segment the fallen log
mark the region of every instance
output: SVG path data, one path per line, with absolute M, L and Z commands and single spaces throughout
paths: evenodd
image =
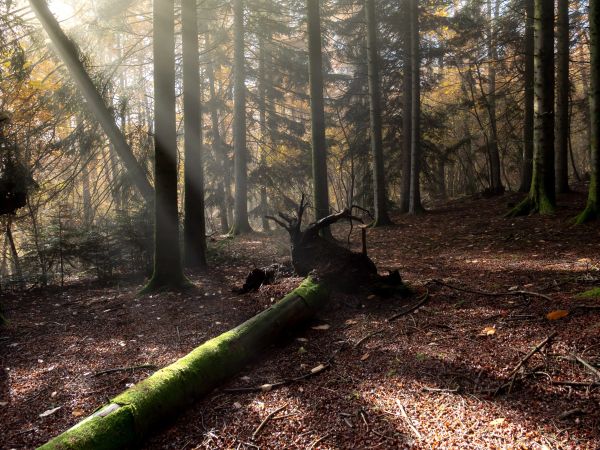
M 75 426 L 43 445 L 40 449 L 99 449 L 104 450 L 134 447 L 158 426 L 181 412 L 185 406 L 209 392 L 241 369 L 286 330 L 298 325 L 310 318 L 323 306 L 329 297 L 329 291 L 324 283 L 309 277 L 295 289 L 274 305 L 233 329 L 204 343 L 187 355 L 119 395 Z

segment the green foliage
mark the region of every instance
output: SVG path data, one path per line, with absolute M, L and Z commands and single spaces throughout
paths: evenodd
M 600 287 L 596 287 L 596 288 L 591 289 L 580 293 L 576 295 L 576 298 L 585 299 L 593 299 L 600 298 Z

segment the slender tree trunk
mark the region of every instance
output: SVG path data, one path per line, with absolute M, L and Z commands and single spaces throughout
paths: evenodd
M 370 124 L 371 146 L 373 161 L 373 186 L 375 215 L 373 226 L 384 226 L 392 223 L 388 215 L 385 176 L 384 158 L 382 134 L 382 118 L 381 95 L 379 68 L 379 59 L 377 39 L 377 26 L 375 8 L 375 0 L 365 0 L 365 6 L 367 29 L 367 47 L 368 81 L 370 104 Z
M 521 171 L 520 192 L 528 192 L 531 186 L 532 174 L 533 146 L 534 98 L 533 92 L 534 86 L 534 0 L 526 0 L 526 22 L 525 37 L 524 56 L 525 60 L 524 89 L 525 93 L 524 100 L 523 146 L 523 153 Z
M 186 281 L 183 275 L 180 250 L 177 193 L 177 149 L 175 95 L 175 75 L 174 0 L 153 0 L 153 21 L 154 93 L 155 167 L 155 240 L 154 273 L 149 283 L 144 290 L 145 292 L 168 287 L 178 287 L 184 285 Z
M 590 39 L 591 69 L 590 104 L 591 144 L 591 176 L 589 188 L 587 205 L 585 209 L 577 218 L 577 223 L 582 223 L 599 217 L 600 184 L 600 154 L 598 146 L 600 135 L 600 74 L 597 69 L 600 65 L 599 37 L 600 29 L 600 7 L 599 0 L 590 0 L 589 7 Z
M 423 212 L 423 208 L 421 204 L 420 187 L 421 143 L 421 137 L 420 122 L 421 116 L 420 93 L 420 49 L 419 26 L 419 4 L 418 0 L 412 0 L 411 5 L 411 22 L 410 20 L 411 34 L 412 88 L 411 117 L 411 165 L 410 188 L 409 214 L 414 215 Z
M 569 191 L 568 177 L 568 153 L 569 131 L 569 0 L 558 0 L 558 10 L 556 30 L 557 30 L 557 50 L 556 73 L 557 96 L 556 101 L 556 126 L 555 157 L 556 191 L 559 193 L 564 193 Z
M 260 210 L 262 225 L 262 230 L 266 232 L 270 231 L 270 227 L 269 222 L 265 216 L 268 212 L 268 200 L 264 174 L 267 170 L 267 162 L 266 158 L 268 143 L 271 143 L 268 137 L 269 135 L 267 125 L 266 97 L 267 95 L 267 83 L 270 83 L 270 79 L 268 80 L 265 66 L 267 57 L 266 53 L 271 51 L 272 48 L 266 49 L 265 39 L 261 36 L 259 39 L 259 59 L 258 82 L 258 98 L 259 118 L 260 136 L 261 142 L 259 151 L 260 153 L 260 161 L 261 171 L 263 175 L 260 185 Z M 267 36 L 267 42 L 270 42 L 270 36 Z
M 552 213 L 555 207 L 554 147 L 554 49 L 554 3 L 546 0 L 535 0 L 535 46 L 534 73 L 535 77 L 534 90 L 535 107 L 534 112 L 534 148 L 532 181 L 528 197 L 511 211 L 508 215 L 521 215 L 536 212 L 543 214 Z
M 233 120 L 234 134 L 235 189 L 234 210 L 234 222 L 232 233 L 236 235 L 251 232 L 248 216 L 247 160 L 248 152 L 246 141 L 246 98 L 244 45 L 245 47 L 244 28 L 244 5 L 243 0 L 233 0 L 234 16 L 234 116 Z
M 504 190 L 501 179 L 501 165 L 499 153 L 497 124 L 496 101 L 496 70 L 495 65 L 498 58 L 497 53 L 495 33 L 495 21 L 498 15 L 498 0 L 488 0 L 487 4 L 488 20 L 489 25 L 488 32 L 488 55 L 489 61 L 488 65 L 489 75 L 489 89 L 487 99 L 490 122 L 490 138 L 488 151 L 490 159 L 490 189 L 493 194 L 501 194 Z
M 400 212 L 405 213 L 409 211 L 410 196 L 411 158 L 412 109 L 412 60 L 411 56 L 412 42 L 411 44 L 412 34 L 410 26 L 405 25 L 404 52 L 404 62 L 403 73 L 404 77 L 403 96 L 403 126 L 402 124 L 403 136 L 402 165 L 402 178 L 400 208 Z M 410 24 L 411 10 L 411 4 L 412 0 L 404 0 L 403 4 L 405 9 L 405 24 Z
M 14 270 L 14 274 L 18 279 L 18 283 L 22 283 L 23 277 L 22 269 L 20 263 L 20 259 L 16 247 L 13 236 L 11 227 L 12 223 L 12 218 L 9 214 L 6 224 L 6 238 L 8 241 Z
M 144 171 L 134 156 L 121 131 L 117 126 L 113 117 L 78 56 L 77 48 L 61 29 L 57 21 L 49 10 L 45 0 L 30 0 L 31 5 L 38 19 L 42 24 L 59 56 L 65 64 L 79 88 L 89 107 L 96 117 L 131 176 L 134 183 L 146 201 L 152 201 L 152 187 L 148 181 Z
M 206 65 L 206 73 L 209 85 L 210 97 L 210 103 L 209 103 L 211 122 L 212 146 L 216 162 L 220 169 L 218 176 L 217 188 L 219 200 L 218 201 L 219 215 L 221 231 L 226 234 L 230 229 L 228 218 L 231 207 L 230 203 L 231 193 L 230 194 L 231 179 L 224 147 L 221 138 L 219 127 L 219 121 L 218 100 L 216 94 L 214 75 L 214 64 L 211 58 Z M 210 33 L 206 32 L 206 47 L 210 49 Z
M 184 118 L 184 156 L 185 160 L 184 169 L 184 260 L 186 267 L 205 268 L 207 264 L 206 259 L 206 238 L 204 188 L 203 147 L 201 99 L 198 34 L 198 23 L 197 4 L 196 0 L 182 0 L 182 31 Z
M 325 130 L 325 124 L 323 90 L 323 75 L 321 45 L 320 5 L 319 0 L 307 0 L 307 13 L 309 68 L 310 102 L 311 113 L 312 157 L 312 169 L 314 196 L 315 220 L 320 219 L 329 215 L 329 202 L 327 168 L 327 152 Z

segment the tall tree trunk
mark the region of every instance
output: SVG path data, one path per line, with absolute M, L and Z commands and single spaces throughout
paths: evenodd
M 410 195 L 411 151 L 412 115 L 412 60 L 411 56 L 412 42 L 411 44 L 412 34 L 410 26 L 405 26 L 404 51 L 404 62 L 403 73 L 404 77 L 403 96 L 403 122 L 402 126 L 403 134 L 402 161 L 402 178 L 400 206 L 400 212 L 405 213 L 409 212 Z M 405 9 L 405 24 L 410 24 L 411 10 L 411 4 L 412 0 L 404 0 L 403 5 Z
M 557 32 L 557 50 L 556 73 L 557 96 L 556 101 L 556 124 L 555 159 L 556 191 L 559 193 L 564 193 L 569 191 L 568 177 L 568 153 L 569 131 L 569 0 L 558 0 L 558 10 L 556 30 Z
M 182 35 L 184 126 L 184 259 L 186 267 L 205 268 L 207 264 L 206 259 L 206 238 L 204 188 L 203 146 L 199 55 L 199 45 L 197 4 L 196 0 L 182 0 Z
M 154 0 L 153 5 L 154 106 L 155 158 L 155 241 L 154 272 L 150 281 L 144 290 L 146 292 L 167 287 L 180 287 L 187 281 L 183 275 L 180 250 L 177 193 L 177 149 L 175 95 L 175 75 L 174 0 Z
M 598 146 L 598 142 L 600 137 L 600 74 L 597 69 L 600 65 L 600 50 L 599 46 L 600 20 L 600 7 L 599 0 L 590 0 L 589 7 L 590 39 L 591 68 L 590 105 L 591 141 L 591 176 L 589 188 L 587 205 L 585 209 L 577 218 L 577 223 L 582 223 L 599 217 L 600 184 L 600 154 Z
M 420 93 L 420 49 L 419 26 L 419 4 L 418 0 L 412 0 L 411 5 L 411 18 L 410 22 L 411 34 L 411 55 L 412 77 L 411 126 L 411 164 L 410 189 L 409 214 L 414 215 L 423 212 L 423 208 L 421 204 L 420 187 L 421 143 L 421 137 L 420 122 L 421 116 Z
M 526 0 L 526 20 L 525 39 L 524 54 L 525 62 L 524 85 L 524 112 L 523 135 L 523 150 L 521 172 L 521 176 L 519 192 L 528 192 L 531 186 L 532 174 L 533 146 L 534 98 L 533 91 L 534 87 L 534 0 Z
M 216 161 L 221 173 L 218 176 L 217 186 L 219 215 L 221 231 L 226 234 L 230 229 L 228 218 L 231 207 L 230 202 L 231 195 L 230 191 L 231 183 L 231 179 L 225 151 L 221 138 L 219 127 L 219 121 L 218 100 L 216 94 L 214 74 L 214 63 L 211 57 L 208 62 L 206 68 L 206 73 L 209 85 L 210 101 L 209 105 L 211 122 L 212 146 Z M 206 31 L 206 47 L 210 49 L 210 33 Z
M 495 32 L 496 26 L 495 22 L 497 18 L 499 5 L 498 0 L 488 0 L 487 4 L 488 28 L 487 38 L 488 52 L 489 89 L 487 97 L 488 108 L 490 123 L 490 140 L 488 144 L 488 150 L 490 161 L 490 189 L 492 194 L 501 194 L 504 190 L 501 179 L 501 165 L 499 153 L 497 124 L 496 101 L 496 70 L 495 65 L 498 58 L 497 53 Z
M 320 219 L 329 215 L 329 202 L 327 170 L 327 155 L 323 91 L 323 75 L 321 45 L 320 5 L 319 0 L 307 0 L 308 51 L 309 55 L 309 73 L 312 145 L 312 171 L 314 196 L 315 220 Z
M 371 148 L 373 160 L 373 186 L 375 215 L 373 226 L 390 225 L 391 221 L 388 215 L 385 176 L 384 159 L 382 135 L 382 118 L 381 95 L 379 68 L 379 59 L 377 39 L 377 26 L 375 8 L 375 0 L 365 0 L 365 7 L 367 30 L 367 47 L 368 81 L 370 105 L 370 122 Z
M 239 234 L 252 232 L 248 219 L 248 206 L 247 167 L 248 151 L 246 141 L 246 99 L 244 41 L 244 5 L 243 0 L 233 0 L 234 20 L 234 116 L 233 120 L 234 134 L 235 191 L 234 206 L 234 223 L 231 234 Z
M 554 2 L 543 0 L 535 0 L 535 25 L 534 94 L 535 103 L 534 114 L 534 148 L 532 181 L 528 197 L 511 211 L 509 215 L 521 215 L 536 212 L 543 214 L 552 213 L 555 208 L 554 146 L 554 48 Z
M 259 57 L 258 80 L 258 100 L 259 118 L 260 136 L 261 142 L 259 151 L 260 153 L 260 163 L 262 175 L 262 179 L 260 185 L 260 211 L 262 223 L 262 230 L 266 232 L 270 231 L 269 223 L 266 217 L 268 210 L 268 201 L 267 192 L 264 175 L 267 169 L 267 164 L 266 157 L 268 145 L 272 143 L 268 136 L 270 136 L 267 125 L 267 112 L 266 107 L 267 85 L 271 80 L 267 78 L 267 70 L 265 66 L 267 57 L 266 53 L 271 51 L 271 47 L 268 49 L 265 48 L 266 44 L 264 39 L 261 35 L 259 38 Z M 266 40 L 270 43 L 271 37 L 268 35 Z
M 121 131 L 117 126 L 113 117 L 78 56 L 78 50 L 71 40 L 66 36 L 50 11 L 45 0 L 29 0 L 32 8 L 47 33 L 57 52 L 74 79 L 92 112 L 96 117 L 113 146 L 132 178 L 133 182 L 145 200 L 149 202 L 153 200 L 153 190 L 147 178 L 143 169 L 134 156 Z

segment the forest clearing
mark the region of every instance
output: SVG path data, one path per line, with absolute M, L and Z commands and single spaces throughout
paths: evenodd
M 575 304 L 599 305 L 598 298 L 580 298 L 576 295 L 598 285 L 600 232 L 596 226 L 572 227 L 567 220 L 581 207 L 585 197 L 579 192 L 558 199 L 562 213 L 554 217 L 504 219 L 493 214 L 515 198 L 515 194 L 491 200 L 464 200 L 442 205 L 419 218 L 393 216 L 397 226 L 368 231 L 369 253 L 381 268 L 399 268 L 406 282 L 420 292 L 429 289 L 430 301 L 416 312 L 388 323 L 386 319 L 415 299 L 397 300 L 338 293 L 310 325 L 286 336 L 236 376 L 153 435 L 143 448 L 310 448 L 395 448 L 599 448 L 600 386 L 593 373 L 569 357 L 576 355 L 597 364 L 599 312 L 574 310 Z M 2 396 L 10 389 L 10 404 L 0 407 L 0 421 L 7 425 L 3 437 L 6 448 L 27 448 L 42 444 L 118 393 L 186 353 L 209 338 L 227 330 L 260 311 L 294 287 L 301 278 L 287 278 L 241 296 L 231 293 L 252 267 L 290 260 L 284 232 L 269 236 L 254 233 L 241 240 L 219 239 L 209 245 L 219 257 L 207 274 L 193 277 L 196 291 L 137 296 L 140 282 L 126 281 L 104 285 L 76 283 L 62 290 L 5 296 L 5 308 L 12 324 L 2 331 Z M 511 371 L 534 346 L 555 331 L 553 343 L 531 358 L 517 374 L 511 392 L 494 392 L 510 380 Z M 457 287 L 490 292 L 533 291 L 549 296 L 551 300 L 517 294 L 493 297 L 455 290 L 430 282 L 436 279 Z M 260 386 L 303 376 L 323 363 L 328 367 L 316 375 L 262 392 Z M 254 438 L 253 433 L 268 414 L 284 406 Z M 567 317 L 549 321 L 546 314 L 558 310 L 571 311 Z M 345 240 L 347 228 L 340 225 L 335 234 Z M 227 392 L 231 389 L 257 387 L 253 392 Z M 39 413 L 59 407 L 53 414 L 40 419 Z M 356 229 L 351 243 L 361 245 Z

